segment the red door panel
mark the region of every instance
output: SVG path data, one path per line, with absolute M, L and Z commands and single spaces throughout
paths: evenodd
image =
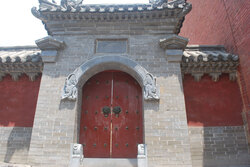
M 137 154 L 137 143 L 143 143 L 142 106 L 142 94 L 140 86 L 131 76 L 123 72 L 113 71 L 106 71 L 98 74 L 89 79 L 83 88 L 82 101 L 82 108 L 80 128 L 80 143 L 84 145 L 84 156 L 90 158 L 136 158 Z M 111 113 L 105 117 L 102 111 L 104 106 L 110 107 Z M 118 107 L 122 110 L 118 115 L 111 111 Z
M 96 157 L 103 158 L 110 157 L 110 125 L 111 119 L 110 115 L 106 118 L 102 112 L 103 107 L 106 106 L 110 107 L 111 103 L 111 97 L 112 75 L 103 72 L 96 75 L 86 82 L 83 88 L 82 101 L 82 108 L 80 128 L 80 137 L 79 141 L 84 147 L 84 156 L 89 158 Z
M 142 123 L 142 96 L 141 89 L 138 83 L 129 75 L 123 72 L 114 72 L 113 77 L 113 101 L 112 108 L 119 106 L 121 108 L 121 112 L 117 115 L 112 113 L 112 157 L 115 158 L 137 158 L 137 144 L 142 142 L 142 132 L 143 128 Z

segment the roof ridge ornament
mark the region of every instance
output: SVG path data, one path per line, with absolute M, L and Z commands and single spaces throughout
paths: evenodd
M 83 1 L 85 0 L 61 0 L 60 4 L 58 4 L 54 1 L 56 0 L 39 0 L 40 5 L 39 8 L 42 9 L 68 9 L 80 7 L 86 6 L 90 6 L 88 4 L 83 4 Z M 169 0 L 149 0 L 149 4 L 146 3 L 145 5 L 149 5 L 150 7 L 150 3 L 153 7 L 166 7 L 170 6 L 174 8 L 180 6 L 178 5 L 182 6 L 186 4 L 186 0 L 173 0 L 169 2 Z M 115 4 L 117 5 L 112 4 L 110 5 L 105 5 L 108 6 L 118 6 L 123 4 Z M 97 4 L 95 5 L 90 5 L 98 7 L 100 5 L 104 5 L 102 4 Z M 131 4 L 134 5 L 138 5 L 136 4 Z M 125 6 L 126 4 L 122 5 Z M 129 5 L 131 5 L 130 3 Z M 142 3 L 141 5 L 143 5 Z
M 72 6 L 76 7 L 82 5 L 83 0 L 61 0 L 61 6 L 67 9 L 68 7 L 72 7 Z
M 149 0 L 149 4 L 150 3 L 155 6 L 163 6 L 168 4 L 173 6 L 176 7 L 181 4 L 187 3 L 186 2 L 186 0 L 171 0 L 173 1 L 165 0 Z
M 153 5 L 160 6 L 164 4 L 164 3 L 168 3 L 168 0 L 149 0 L 149 4 L 150 3 Z
M 42 4 L 42 3 L 45 4 L 55 6 L 58 4 L 53 0 L 51 1 L 53 2 L 49 2 L 48 0 L 39 0 L 39 3 Z
M 39 9 L 33 7 L 31 11 L 33 15 L 42 21 L 49 35 L 53 35 L 55 33 L 64 31 L 64 34 L 80 31 L 70 27 L 78 26 L 79 19 L 83 25 L 88 22 L 117 22 L 126 21 L 124 22 L 132 21 L 136 22 L 139 20 L 145 22 L 150 22 L 153 20 L 157 21 L 164 20 L 169 27 L 169 24 L 174 24 L 172 28 L 166 29 L 167 33 L 172 32 L 175 34 L 179 33 L 183 23 L 185 15 L 192 9 L 192 5 L 184 0 L 150 0 L 151 3 L 137 4 L 82 4 L 83 0 L 61 0 L 61 3 L 56 3 L 52 0 L 40 0 Z M 75 21 L 71 24 L 66 24 L 62 26 L 63 22 L 67 22 L 70 21 Z M 171 19 L 175 19 L 174 23 L 172 23 Z M 60 20 L 60 23 L 55 23 Z

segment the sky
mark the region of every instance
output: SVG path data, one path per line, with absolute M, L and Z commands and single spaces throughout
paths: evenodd
M 2 0 L 0 7 L 0 46 L 18 46 L 35 45 L 35 40 L 45 37 L 47 33 L 41 21 L 33 16 L 31 13 L 31 8 L 35 6 L 38 8 L 38 0 Z M 109 4 L 120 3 L 118 4 L 125 3 L 148 3 L 148 0 L 92 0 L 84 0 L 84 4 Z M 61 0 L 55 0 L 59 4 Z

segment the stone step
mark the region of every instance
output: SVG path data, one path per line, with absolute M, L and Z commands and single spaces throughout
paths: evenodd
M 0 162 L 0 167 L 32 167 L 29 165 L 17 164 L 13 164 L 9 163 Z
M 81 167 L 137 167 L 137 159 L 127 159 L 111 158 L 84 158 Z

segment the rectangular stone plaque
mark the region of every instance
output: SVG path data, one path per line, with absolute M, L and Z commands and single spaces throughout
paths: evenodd
M 96 53 L 127 53 L 127 41 L 126 39 L 122 39 L 120 40 L 97 40 L 96 45 Z

